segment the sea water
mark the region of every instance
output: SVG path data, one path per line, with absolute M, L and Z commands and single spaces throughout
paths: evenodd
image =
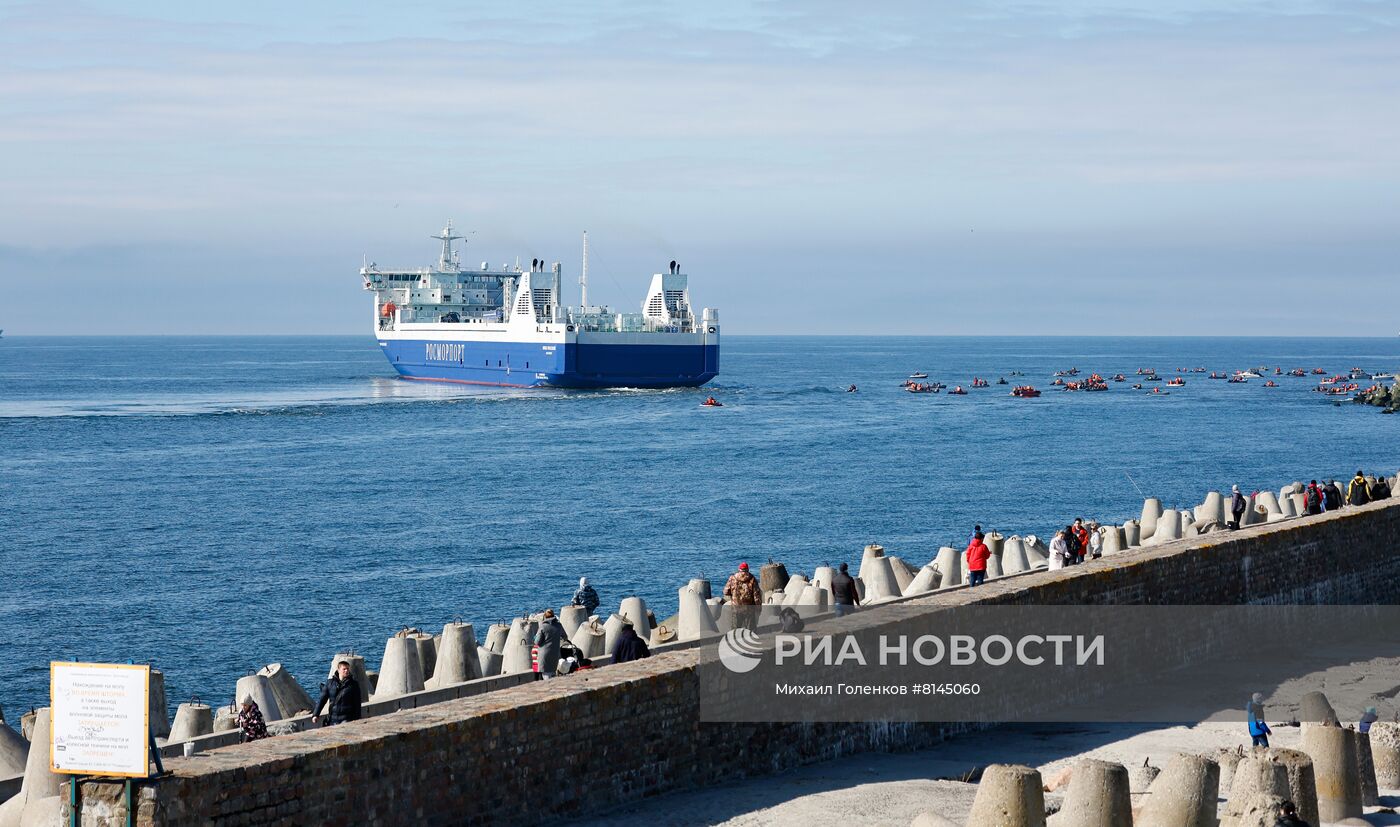
M 1054 370 L 1133 374 L 1139 367 L 1232 370 L 1263 366 L 1393 371 L 1400 367 L 1400 340 L 1390 339 L 725 337 L 719 378 L 702 390 L 586 392 L 484 389 L 398 380 L 368 336 L 319 338 L 6 338 L 0 341 L 0 701 L 10 718 L 46 701 L 50 660 L 149 661 L 164 670 L 171 707 L 191 696 L 227 704 L 238 676 L 281 661 L 314 692 L 335 652 L 353 648 L 377 666 L 386 636 L 410 624 L 433 632 L 455 618 L 486 625 L 568 602 L 580 576 L 591 577 L 608 612 L 626 595 L 642 595 L 661 619 L 675 610 L 676 589 L 691 577 L 710 577 L 717 592 L 738 562 L 783 561 L 791 572 L 858 559 L 868 542 L 923 565 L 945 544 L 962 549 L 975 523 L 1004 532 L 1048 534 L 1077 516 L 1118 522 L 1138 515 L 1144 492 L 1178 508 L 1198 504 L 1208 490 L 1276 488 L 1297 479 L 1350 476 L 1357 468 L 1395 473 L 1400 419 L 1314 393 L 1318 376 L 1232 384 L 1187 372 L 1185 386 L 1151 396 L 1114 382 L 1106 393 L 1065 393 L 1050 385 Z M 899 384 L 914 370 L 970 390 L 966 396 L 908 394 Z M 1025 382 L 1045 392 L 1039 399 L 1011 398 L 1009 388 Z M 973 376 L 1011 383 L 971 390 Z M 712 392 L 725 407 L 699 407 Z

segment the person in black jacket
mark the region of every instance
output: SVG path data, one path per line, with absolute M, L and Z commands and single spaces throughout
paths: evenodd
M 323 691 L 312 715 L 313 724 L 319 721 L 322 709 L 328 705 L 329 723 L 332 725 L 361 719 L 362 694 L 359 685 L 350 672 L 350 665 L 348 661 L 340 661 L 337 665 L 337 671 L 323 687 Z
M 632 625 L 629 623 L 624 625 L 620 631 L 612 653 L 613 663 L 623 663 L 649 657 L 650 653 L 647 643 L 639 637 Z
M 834 604 L 833 608 L 837 617 L 841 617 L 853 611 L 860 603 L 859 592 L 854 579 L 848 574 L 848 565 L 844 562 L 839 565 L 839 572 L 833 576 L 831 586 Z
M 1275 823 L 1275 827 L 1310 827 L 1309 824 L 1298 816 L 1295 804 L 1291 801 L 1284 801 L 1279 808 L 1278 820 Z

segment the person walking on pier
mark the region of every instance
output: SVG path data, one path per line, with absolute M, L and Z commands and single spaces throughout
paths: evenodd
M 753 631 L 757 630 L 759 614 L 762 601 L 762 590 L 757 580 L 750 572 L 747 562 L 741 562 L 737 572 L 730 577 L 726 584 L 723 593 L 733 607 L 735 628 L 743 627 Z
M 1056 532 L 1051 542 L 1048 563 L 1049 570 L 1055 570 L 1064 568 L 1071 555 L 1067 543 L 1065 529 Z
M 591 586 L 587 577 L 580 577 L 579 586 L 572 599 L 572 605 L 583 607 L 591 617 L 601 602 L 595 589 Z
M 984 534 L 979 531 L 974 535 L 965 552 L 970 586 L 977 586 L 986 581 L 987 562 L 990 557 L 990 552 L 984 541 Z
M 844 617 L 860 605 L 859 591 L 853 578 L 848 574 L 848 563 L 842 562 L 839 566 L 838 573 L 833 576 L 831 586 L 833 597 L 833 607 L 836 617 Z
M 1240 529 L 1243 516 L 1248 507 L 1247 500 L 1240 490 L 1238 485 L 1232 485 L 1231 507 L 1232 521 L 1229 526 L 1233 529 Z
M 323 708 L 328 706 L 329 726 L 361 719 L 362 691 L 352 674 L 349 662 L 342 659 L 337 665 L 336 672 L 322 687 L 322 694 L 315 707 L 312 716 L 312 723 L 318 723 Z
M 1304 492 L 1304 502 L 1306 514 L 1310 516 L 1322 513 L 1324 508 L 1322 492 L 1316 480 L 1311 480 Z
M 1355 477 L 1349 483 L 1346 496 L 1347 503 L 1352 506 L 1361 506 L 1367 504 L 1370 500 L 1368 492 L 1368 484 L 1362 470 L 1358 470 Z
M 1249 732 L 1252 737 L 1252 746 L 1269 747 L 1268 737 L 1271 731 L 1264 719 L 1263 694 L 1255 692 L 1247 704 L 1248 726 Z
M 1330 511 L 1340 510 L 1343 505 L 1344 498 L 1340 487 L 1335 479 L 1329 479 L 1327 484 L 1323 489 L 1325 510 Z
M 264 718 L 257 704 L 249 693 L 241 701 L 241 707 L 234 720 L 241 731 L 241 742 L 245 743 L 269 737 Z
M 559 664 L 564 633 L 555 616 L 553 609 L 546 609 L 541 620 L 534 642 L 537 648 L 535 668 L 541 678 L 547 680 L 554 677 Z

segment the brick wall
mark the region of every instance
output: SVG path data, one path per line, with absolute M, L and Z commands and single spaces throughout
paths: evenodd
M 783 770 L 856 752 L 923 748 L 971 726 L 964 724 L 701 724 L 696 648 L 568 677 L 439 703 L 332 728 L 319 729 L 165 761 L 170 774 L 138 791 L 138 825 L 250 824 L 526 824 L 601 810 L 649 796 Z M 996 580 L 978 588 L 950 590 L 903 603 L 941 613 L 969 603 L 1072 604 L 1400 603 L 1400 504 L 1384 504 L 1125 552 L 1087 565 Z M 121 784 L 82 783 L 84 826 L 125 823 Z M 838 622 L 873 629 L 885 623 L 877 607 Z

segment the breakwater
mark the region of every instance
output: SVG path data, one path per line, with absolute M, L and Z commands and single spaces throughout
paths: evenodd
M 643 797 L 865 751 L 925 747 L 965 728 L 965 724 L 700 724 L 698 711 L 697 650 L 683 646 L 650 659 L 407 709 L 348 725 L 289 735 L 166 762 L 171 774 L 139 791 L 139 824 L 330 822 L 350 811 L 369 824 L 432 821 L 447 823 L 539 822 L 559 816 L 596 811 Z M 1057 571 L 1036 570 L 1002 576 L 976 588 L 956 586 L 889 600 L 937 614 L 976 602 L 1067 604 L 1400 603 L 1400 510 L 1392 500 L 1311 517 L 1279 517 L 1236 531 L 1215 531 L 1113 552 L 1099 560 Z M 83 782 L 84 816 L 124 817 L 117 784 Z M 893 623 L 878 607 L 838 620 L 817 619 L 852 629 L 875 629 Z

